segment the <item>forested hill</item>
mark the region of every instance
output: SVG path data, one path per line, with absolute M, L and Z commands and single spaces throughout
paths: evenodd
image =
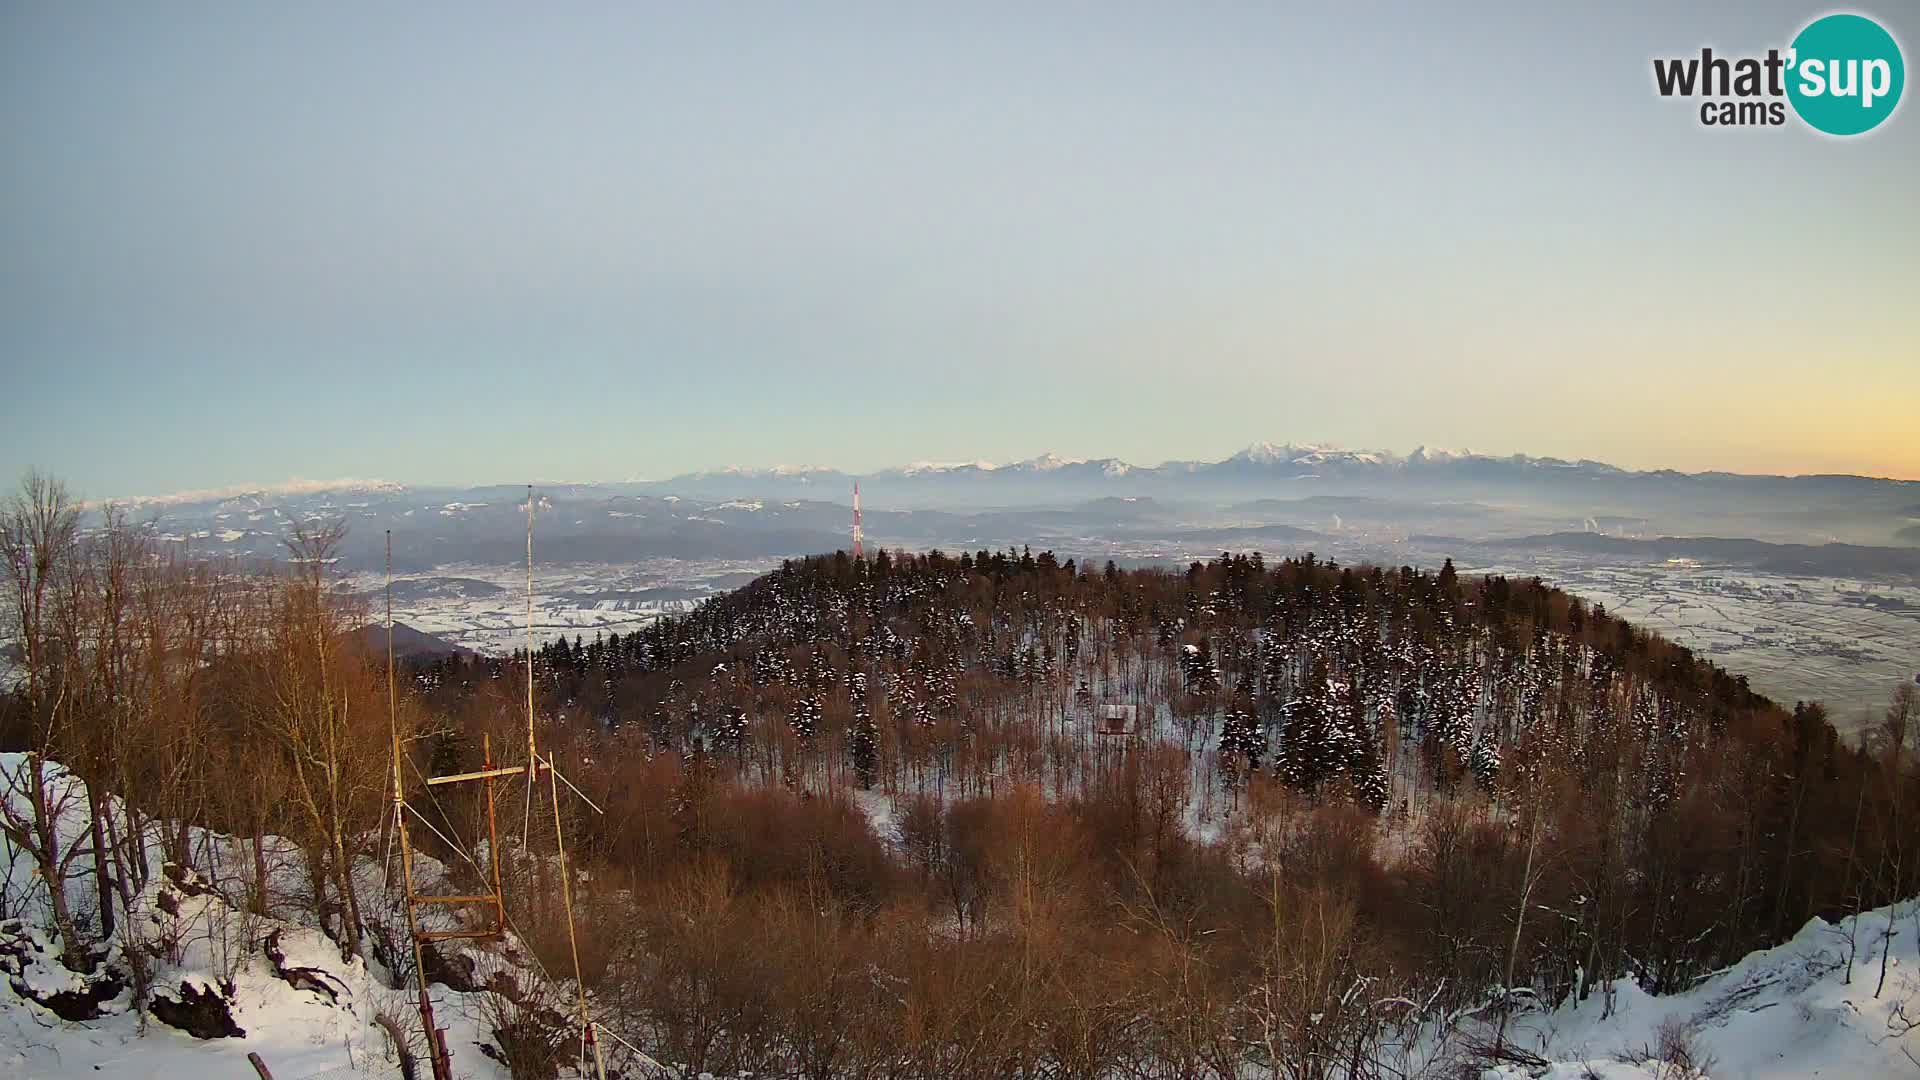
M 665 749 L 730 735 L 714 711 L 751 705 L 753 716 L 832 708 L 827 690 L 849 673 L 879 681 L 869 709 L 909 723 L 882 741 L 874 765 L 913 766 L 921 756 L 952 758 L 979 711 L 1069 688 L 1067 714 L 1114 702 L 1173 719 L 1191 745 L 1217 723 L 1237 776 L 1267 771 L 1311 792 L 1343 782 L 1380 809 L 1388 752 L 1417 751 L 1432 782 L 1445 786 L 1473 779 L 1494 791 L 1503 758 L 1516 751 L 1520 767 L 1553 745 L 1584 758 L 1599 743 L 1627 739 L 1665 771 L 1691 738 L 1781 730 L 1793 721 L 1738 677 L 1540 581 L 1460 580 L 1449 563 L 1436 573 L 1344 567 L 1308 555 L 1268 567 L 1260 555 L 1224 555 L 1180 574 L 1060 563 L 1051 552 L 983 552 L 976 554 L 881 555 L 856 564 L 843 553 L 798 561 L 695 610 L 625 637 L 551 642 L 538 655 L 544 671 L 571 704 L 615 725 L 642 718 Z M 1818 707 L 1801 707 L 1800 726 L 1820 730 Z
M 1469 986 L 1525 976 L 1556 995 L 1596 972 L 1628 968 L 1651 989 L 1665 989 L 1793 931 L 1810 916 L 1914 891 L 1914 879 L 1858 821 L 1888 822 L 1910 776 L 1840 742 L 1817 704 L 1784 708 L 1748 690 L 1744 679 L 1539 581 L 1367 567 L 1231 554 L 1181 572 L 1061 563 L 1050 552 L 982 552 L 958 556 L 883 553 L 858 563 L 843 553 L 795 561 L 739 590 L 629 636 L 549 643 L 536 665 L 554 712 L 606 739 L 723 772 L 744 789 L 874 790 L 896 807 L 929 796 L 941 805 L 1026 783 L 1063 805 L 1086 806 L 1108 788 L 1117 754 L 1151 764 L 1170 752 L 1188 771 L 1175 815 L 1189 838 L 1230 843 L 1259 822 L 1350 806 L 1378 821 L 1361 846 L 1378 854 L 1370 915 L 1389 941 L 1444 930 L 1446 958 L 1423 958 Z M 1556 914 L 1515 930 L 1508 886 L 1467 890 L 1473 881 L 1517 881 Z M 432 695 L 474 686 L 472 664 L 454 661 L 423 674 Z M 1129 832 L 1118 856 L 1152 866 L 1167 856 Z M 1112 706 L 1131 706 L 1128 738 L 1098 735 Z

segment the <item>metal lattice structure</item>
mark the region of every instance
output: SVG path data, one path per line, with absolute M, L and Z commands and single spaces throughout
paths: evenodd
M 495 765 L 489 736 L 483 734 L 483 767 L 478 771 L 424 778 L 428 787 L 477 782 L 485 784 L 489 842 L 490 892 L 471 894 L 422 895 L 415 892 L 407 817 L 411 810 L 406 803 L 402 775 L 403 754 L 398 721 L 396 675 L 393 640 L 391 532 L 387 536 L 387 659 L 393 763 L 393 797 L 396 832 L 401 854 L 406 913 L 419 986 L 418 1005 L 434 1080 L 452 1080 L 453 1072 L 444 1029 L 436 1025 L 422 951 L 433 943 L 452 940 L 501 940 L 508 926 L 501 880 L 496 808 L 495 780 L 523 775 L 527 782 L 527 837 L 531 837 L 533 796 L 541 771 L 545 771 L 553 804 L 557 860 L 574 968 L 574 979 L 581 1036 L 581 1065 L 590 1061 L 598 1076 L 604 1077 L 604 1067 L 581 976 L 558 788 L 561 778 L 551 756 L 543 759 L 537 750 L 534 689 L 533 556 L 535 497 L 530 484 L 527 499 L 527 628 L 525 652 L 527 691 L 527 759 L 524 765 Z M 485 925 L 423 931 L 417 914 L 420 906 L 491 905 L 493 916 Z M 567 785 L 596 811 L 600 810 L 569 781 Z
M 856 480 L 853 487 L 853 498 L 851 536 L 851 549 L 852 557 L 856 560 L 863 558 L 863 531 L 859 488 Z

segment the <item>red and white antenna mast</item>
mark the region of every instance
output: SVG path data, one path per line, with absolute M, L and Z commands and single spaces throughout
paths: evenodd
M 852 557 L 856 560 L 863 558 L 863 532 L 862 528 L 859 489 L 856 480 L 853 490 L 853 502 L 851 535 L 852 547 Z

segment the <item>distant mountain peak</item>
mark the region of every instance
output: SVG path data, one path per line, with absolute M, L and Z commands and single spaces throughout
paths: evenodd
M 779 464 L 768 467 L 755 467 L 736 465 L 731 465 L 720 471 L 725 475 L 749 477 L 771 477 L 800 478 L 837 472 L 832 467 L 821 465 L 801 465 Z
M 1257 464 L 1270 464 L 1292 459 L 1296 448 L 1293 444 L 1275 444 L 1271 442 L 1261 441 L 1252 444 L 1238 453 L 1232 456 L 1232 460 L 1239 460 Z
M 1000 467 L 993 462 L 985 459 L 975 461 L 959 462 L 917 461 L 890 471 L 910 476 L 932 473 L 947 473 L 964 470 L 987 472 L 995 470 Z
M 1085 459 L 1064 458 L 1051 452 L 1046 452 L 1036 457 L 1016 463 L 1012 468 L 1044 472 L 1057 470 L 1065 467 L 1087 463 Z
M 1463 460 L 1476 456 L 1471 450 L 1455 450 L 1446 448 L 1432 447 L 1423 444 L 1415 448 L 1407 457 L 1408 463 L 1425 464 L 1433 464 Z
M 1258 465 L 1345 463 L 1365 465 L 1382 465 L 1395 463 L 1400 459 L 1387 451 L 1350 450 L 1331 444 L 1276 444 L 1264 441 L 1255 443 L 1231 457 L 1229 461 Z
M 400 494 L 409 490 L 405 485 L 387 480 L 345 478 L 333 480 L 316 481 L 294 478 L 278 484 L 243 484 L 220 488 L 189 490 L 160 495 L 138 496 L 89 503 L 90 507 L 112 501 L 130 507 L 194 504 L 234 499 L 259 499 L 332 493 Z

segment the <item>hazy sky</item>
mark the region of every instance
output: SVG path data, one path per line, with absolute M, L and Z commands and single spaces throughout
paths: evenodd
M 1630 466 L 1920 476 L 1920 114 L 1914 101 L 1865 139 L 1825 140 L 1800 127 L 1708 130 L 1692 105 L 1654 95 L 1649 58 L 1781 46 L 1825 4 L 1473 5 L 1470 17 L 1441 5 L 789 4 L 5 4 L 0 11 L 0 470 L 45 465 L 91 497 L 334 475 L 429 481 L 650 478 L 724 464 L 824 463 L 858 470 L 912 460 L 1115 455 L 1137 461 L 1224 456 L 1254 439 L 1407 449 L 1420 444 L 1599 458 Z M 1919 62 L 1920 6 L 1888 3 L 1876 12 Z

